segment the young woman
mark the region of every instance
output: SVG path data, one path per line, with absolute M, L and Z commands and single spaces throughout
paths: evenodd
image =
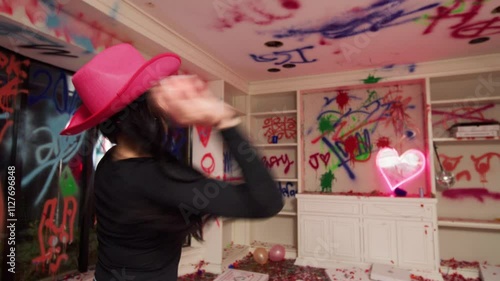
M 130 45 L 122 44 L 107 49 L 97 55 L 74 75 L 73 82 L 83 104 L 75 114 L 61 134 L 66 135 L 76 134 L 97 126 L 103 135 L 116 145 L 101 159 L 95 173 L 94 181 L 98 243 L 98 263 L 96 267 L 95 281 L 146 280 L 176 280 L 182 245 L 188 233 L 201 241 L 203 223 L 211 216 L 246 218 L 262 218 L 274 216 L 283 208 L 282 197 L 269 172 L 252 146 L 236 127 L 239 122 L 231 108 L 214 97 L 201 80 L 193 76 L 170 76 L 179 69 L 180 60 L 175 54 L 163 54 L 147 61 Z M 212 126 L 219 131 L 228 148 L 242 170 L 244 183 L 237 185 L 209 178 L 178 161 L 168 153 L 163 145 L 168 126 L 172 122 L 185 126 L 198 125 Z

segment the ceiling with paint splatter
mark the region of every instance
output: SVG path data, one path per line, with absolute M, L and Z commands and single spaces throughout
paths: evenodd
M 171 28 L 250 81 L 293 77 L 370 68 L 389 69 L 399 68 L 403 72 L 413 72 L 419 63 L 460 57 L 481 55 L 500 52 L 500 0 L 359 0 L 355 1 L 299 0 L 131 0 L 134 5 Z

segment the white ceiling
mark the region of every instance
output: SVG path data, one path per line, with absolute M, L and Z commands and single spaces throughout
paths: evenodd
M 307 0 L 129 0 L 134 5 L 198 46 L 211 56 L 219 60 L 248 81 L 266 80 L 370 68 L 389 69 L 398 68 L 402 71 L 412 72 L 423 62 L 495 53 L 500 51 L 500 0 L 359 0 L 353 1 Z M 265 42 L 278 41 L 283 45 L 277 47 L 268 47 Z M 274 68 L 279 72 L 268 72 Z

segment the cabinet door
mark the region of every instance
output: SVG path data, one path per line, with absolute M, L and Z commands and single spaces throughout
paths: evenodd
M 432 269 L 434 265 L 434 248 L 433 241 L 434 232 L 433 224 L 428 222 L 417 222 L 397 221 L 398 243 L 398 253 L 399 261 L 397 265 L 408 268 Z
M 397 260 L 397 256 L 396 225 L 395 221 L 378 219 L 363 219 L 364 236 L 363 240 L 364 242 L 363 246 L 364 252 L 364 261 L 367 262 L 375 263 L 394 264 Z
M 300 250 L 300 255 L 304 257 L 309 257 L 321 259 L 325 259 L 329 258 L 329 250 L 327 236 L 327 218 L 322 216 L 305 215 L 301 215 L 299 220 L 300 228 L 299 244 Z
M 346 261 L 361 261 L 361 256 L 360 223 L 358 218 L 329 218 L 329 231 L 328 236 L 329 238 L 330 258 Z

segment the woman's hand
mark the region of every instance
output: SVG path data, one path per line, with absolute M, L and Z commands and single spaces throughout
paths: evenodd
M 232 107 L 215 97 L 204 82 L 195 76 L 187 76 L 172 76 L 163 80 L 157 85 L 151 89 L 150 101 L 151 105 L 163 115 L 169 117 L 178 124 L 186 126 L 193 125 L 216 126 L 233 118 L 235 113 Z

